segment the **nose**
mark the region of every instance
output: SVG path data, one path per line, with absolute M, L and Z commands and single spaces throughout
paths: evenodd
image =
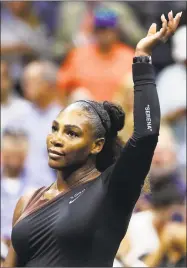
M 58 136 L 60 135 L 53 135 L 53 138 L 52 136 L 50 142 L 53 146 L 58 147 L 63 147 L 63 142 L 61 137 Z

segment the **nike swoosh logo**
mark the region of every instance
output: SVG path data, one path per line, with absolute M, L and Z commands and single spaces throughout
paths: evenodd
M 69 202 L 70 205 L 72 203 L 79 198 L 84 192 L 84 189 L 77 197 Z

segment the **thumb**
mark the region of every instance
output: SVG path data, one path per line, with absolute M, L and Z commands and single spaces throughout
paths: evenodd
M 147 36 L 154 35 L 156 32 L 157 28 L 157 24 L 155 23 L 153 23 L 150 27 L 148 31 L 148 32 Z

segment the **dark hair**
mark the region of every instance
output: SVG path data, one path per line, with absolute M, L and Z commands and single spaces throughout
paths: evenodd
M 118 132 L 123 128 L 125 121 L 125 114 L 121 106 L 115 104 L 111 102 L 106 101 L 102 103 L 94 101 L 82 100 L 78 101 L 83 109 L 87 112 L 89 117 L 93 124 L 95 133 L 94 134 L 95 138 L 100 138 L 105 137 L 105 143 L 101 152 L 97 155 L 96 160 L 96 167 L 101 173 L 105 170 L 110 166 L 116 162 L 120 155 L 124 144 L 123 144 L 122 140 L 118 137 Z
M 186 193 L 186 189 L 184 184 L 183 183 L 180 179 L 172 179 L 172 177 L 169 178 L 157 181 L 152 181 L 150 180 L 151 189 L 151 193 L 150 200 L 152 205 L 156 208 L 158 208 L 168 206 L 175 204 L 183 204 L 185 200 Z

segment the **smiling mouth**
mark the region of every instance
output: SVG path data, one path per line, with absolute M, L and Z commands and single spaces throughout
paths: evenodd
M 49 149 L 48 152 L 49 157 L 53 159 L 57 159 L 63 157 L 64 155 L 65 154 L 54 150 Z

